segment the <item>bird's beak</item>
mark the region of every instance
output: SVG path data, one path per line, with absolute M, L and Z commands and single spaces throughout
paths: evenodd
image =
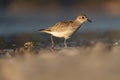
M 88 22 L 93 22 L 89 19 L 87 19 Z

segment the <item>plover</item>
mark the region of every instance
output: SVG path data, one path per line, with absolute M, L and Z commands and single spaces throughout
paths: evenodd
M 51 45 L 52 43 L 51 47 L 53 50 L 54 46 L 54 43 L 53 36 L 61 38 L 64 38 L 64 46 L 67 47 L 67 45 L 66 40 L 70 38 L 71 35 L 79 29 L 84 22 L 92 22 L 90 19 L 89 20 L 85 14 L 80 14 L 75 20 L 63 21 L 59 22 L 52 26 L 47 28 L 48 29 L 41 29 L 38 31 L 43 32 L 49 34 L 51 34 Z

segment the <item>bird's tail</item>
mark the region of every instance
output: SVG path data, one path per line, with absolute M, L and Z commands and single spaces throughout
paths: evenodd
M 45 30 L 45 29 L 41 29 L 37 31 L 44 32 Z
M 48 33 L 51 31 L 46 29 L 45 29 L 41 29 L 37 31 Z

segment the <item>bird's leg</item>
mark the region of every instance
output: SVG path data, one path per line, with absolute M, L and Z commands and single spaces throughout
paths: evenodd
M 66 40 L 68 39 L 64 39 L 64 45 L 66 49 L 67 47 L 67 45 Z
M 51 37 L 51 48 L 54 49 L 54 40 L 52 34 Z

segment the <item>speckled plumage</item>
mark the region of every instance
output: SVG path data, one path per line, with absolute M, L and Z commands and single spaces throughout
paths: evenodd
M 66 40 L 75 32 L 80 28 L 83 23 L 87 21 L 91 22 L 87 17 L 86 15 L 82 14 L 75 19 L 76 20 L 63 21 L 59 22 L 52 26 L 47 28 L 48 29 L 41 29 L 38 31 L 43 32 L 53 35 L 52 36 L 63 38 L 65 38 L 64 44 L 67 48 Z

